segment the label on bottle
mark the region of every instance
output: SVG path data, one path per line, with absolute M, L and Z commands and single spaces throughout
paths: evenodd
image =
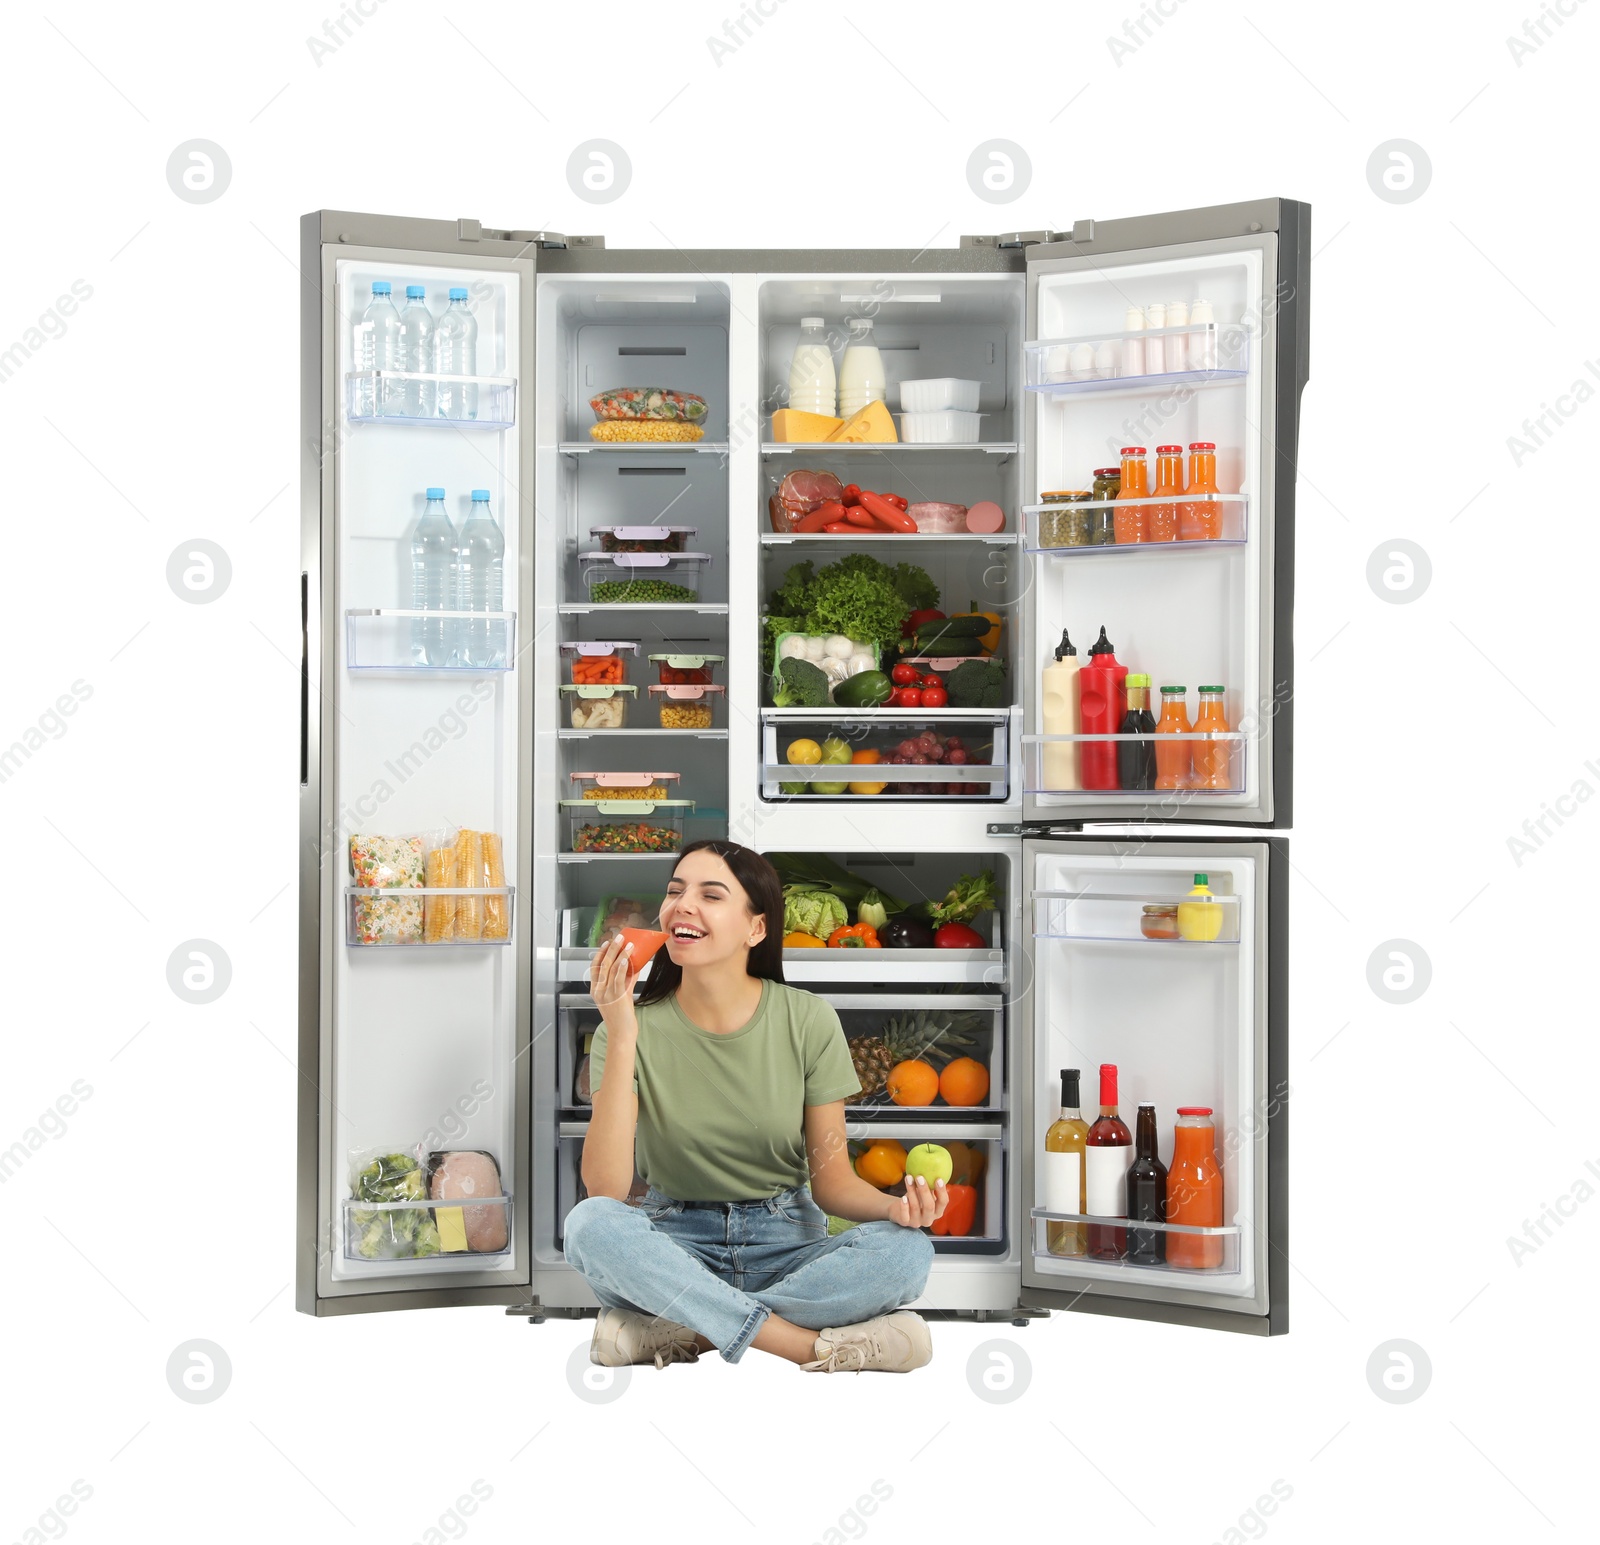
M 1046 1152 L 1042 1155 L 1043 1205 L 1047 1211 L 1061 1213 L 1081 1213 L 1087 1210 L 1084 1206 L 1084 1152 Z
M 1130 1146 L 1090 1147 L 1086 1149 L 1085 1185 L 1087 1202 L 1085 1211 L 1092 1215 L 1108 1217 L 1126 1217 L 1126 1175 L 1132 1164 L 1134 1149 Z

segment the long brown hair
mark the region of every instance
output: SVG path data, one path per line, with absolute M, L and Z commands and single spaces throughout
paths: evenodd
M 747 975 L 783 984 L 782 946 L 784 907 L 781 879 L 767 857 L 741 844 L 724 839 L 702 839 L 686 845 L 679 855 L 679 860 L 697 851 L 707 851 L 723 858 L 747 895 L 752 916 L 763 915 L 767 924 L 764 938 L 748 950 Z M 682 981 L 682 969 L 663 947 L 653 958 L 649 974 L 636 1000 L 640 1006 L 662 1002 L 676 992 Z

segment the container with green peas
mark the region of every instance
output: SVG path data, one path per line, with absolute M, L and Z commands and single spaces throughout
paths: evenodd
M 581 580 L 593 604 L 625 604 L 645 606 L 692 604 L 698 600 L 702 578 L 711 560 L 709 554 L 692 552 L 674 553 L 667 552 L 617 553 L 590 552 L 580 555 Z

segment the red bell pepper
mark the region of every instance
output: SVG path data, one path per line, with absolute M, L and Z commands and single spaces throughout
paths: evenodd
M 937 608 L 923 608 L 912 611 L 901 624 L 902 637 L 913 637 L 925 623 L 945 619 L 945 614 Z
M 931 1223 L 933 1235 L 942 1236 L 963 1237 L 970 1235 L 975 1224 L 978 1196 L 976 1187 L 968 1184 L 954 1184 L 946 1183 L 946 1206 L 944 1212 Z
M 988 942 L 974 929 L 963 923 L 950 922 L 942 925 L 935 931 L 935 947 L 940 949 L 949 948 L 988 948 Z

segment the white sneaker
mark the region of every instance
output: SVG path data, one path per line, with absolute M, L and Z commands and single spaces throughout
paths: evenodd
M 674 1362 L 697 1362 L 696 1331 L 670 1320 L 614 1308 L 603 1308 L 597 1317 L 590 1353 L 592 1363 L 604 1366 L 621 1366 L 653 1363 L 659 1370 Z
M 914 1312 L 901 1310 L 856 1325 L 823 1329 L 816 1337 L 816 1360 L 802 1365 L 804 1371 L 878 1371 L 907 1372 L 925 1365 L 931 1360 L 932 1349 L 929 1329 L 921 1317 Z

